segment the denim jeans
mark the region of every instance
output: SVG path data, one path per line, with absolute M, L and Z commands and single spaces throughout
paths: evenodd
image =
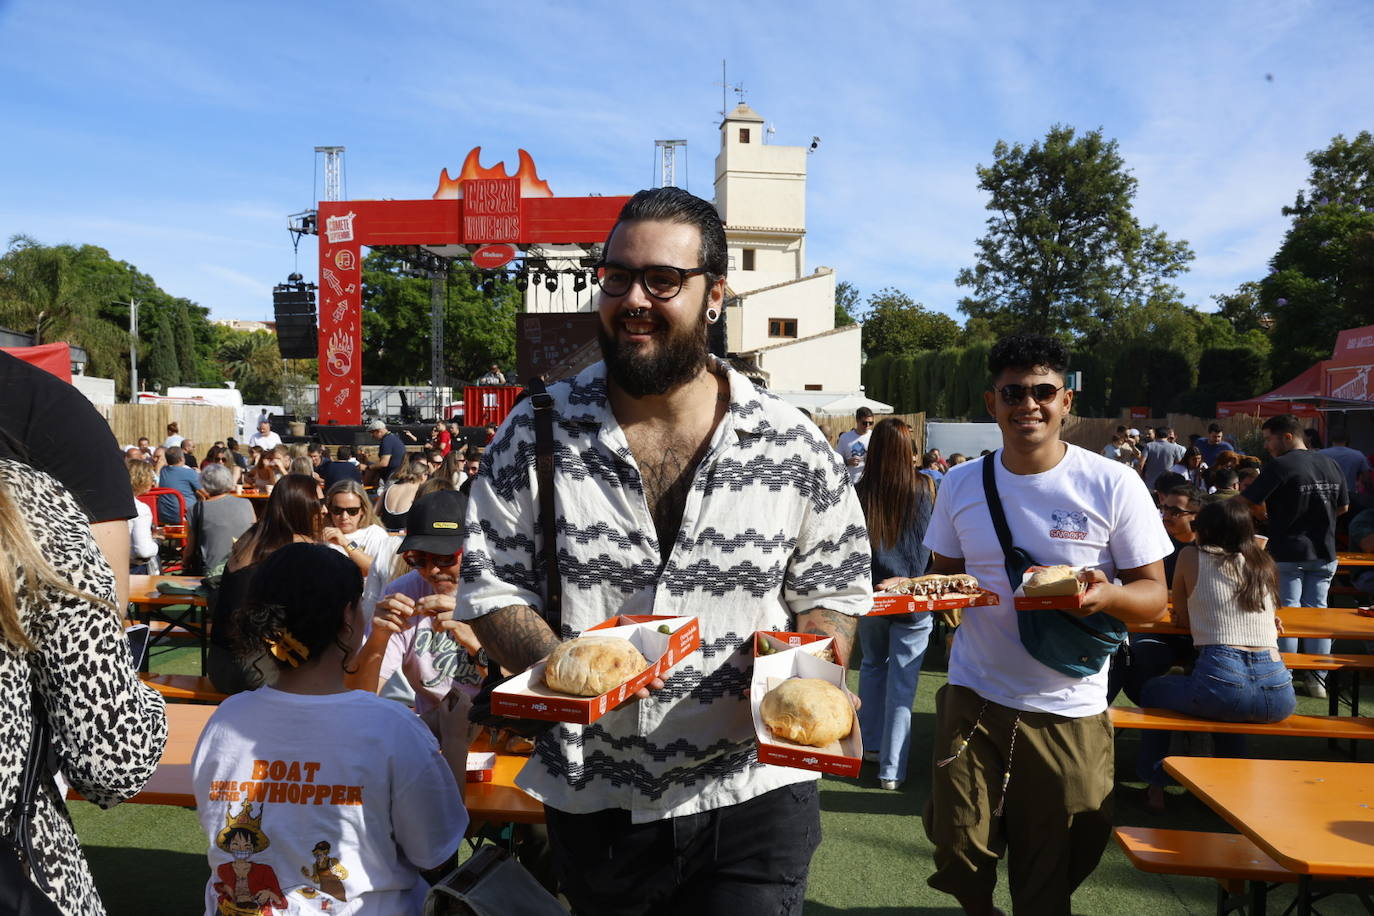
M 860 708 L 858 714 L 866 750 L 877 750 L 879 757 L 878 779 L 901 781 L 905 779 L 908 763 L 912 710 L 921 666 L 933 625 L 932 613 L 925 612 L 909 615 L 866 616 L 859 619 L 859 636 L 862 652 L 859 683 Z
M 1337 567 L 1337 561 L 1277 561 L 1279 577 L 1279 605 L 1286 607 L 1326 607 L 1329 588 Z M 1332 638 L 1306 638 L 1302 639 L 1281 637 L 1278 642 L 1280 652 L 1302 652 L 1318 654 L 1330 654 L 1332 646 Z
M 1142 706 L 1169 709 L 1198 717 L 1220 721 L 1266 723 L 1277 722 L 1293 714 L 1297 705 L 1290 673 L 1281 661 L 1274 660 L 1269 651 L 1248 651 L 1220 645 L 1207 645 L 1199 648 L 1199 657 L 1190 676 L 1161 676 L 1146 683 L 1141 692 Z M 1167 753 L 1171 732 L 1162 730 L 1143 731 L 1137 769 L 1140 779 L 1154 785 L 1165 785 L 1169 780 L 1160 763 Z M 1237 757 L 1244 755 L 1244 735 L 1213 733 L 1216 756 Z

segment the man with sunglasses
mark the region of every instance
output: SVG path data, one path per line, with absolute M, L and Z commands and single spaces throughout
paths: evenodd
M 847 468 L 852 482 L 857 484 L 863 473 L 867 450 L 875 423 L 873 411 L 867 407 L 860 407 L 856 410 L 854 428 L 841 434 L 838 440 L 836 448 Z
M 1041 564 L 1081 567 L 1086 585 L 1080 608 L 1063 612 L 1083 617 L 1101 611 L 1127 624 L 1161 618 L 1167 601 L 1162 560 L 1171 548 L 1150 493 L 1133 469 L 1059 439 L 1063 422 L 1074 400 L 1064 385 L 1069 353 L 1060 340 L 1021 333 L 998 341 L 988 356 L 992 384 L 984 399 L 1002 434 L 1003 447 L 987 457 L 949 469 L 925 537 L 937 574 L 970 573 L 1001 598 L 999 605 L 966 612 L 951 649 L 948 684 L 938 692 L 931 799 L 925 826 L 935 845 L 935 871 L 927 883 L 954 896 L 966 913 L 984 916 L 998 912 L 992 903 L 999 858 L 1007 852 L 1011 898 L 1016 913 L 1069 914 L 1072 893 L 1097 865 L 1112 829 L 1113 739 L 1107 712 L 1107 665 L 1087 677 L 1062 673 L 1071 663 L 1039 647 L 1033 656 L 1021 639 L 1022 613 L 1015 609 L 1004 552 L 990 511 L 984 479 L 988 462 L 1013 545 Z
M 476 695 L 487 660 L 469 626 L 453 618 L 459 586 L 459 566 L 463 549 L 463 516 L 467 500 L 453 490 L 433 491 L 414 503 L 406 516 L 407 534 L 397 547 L 397 553 L 412 570 L 391 582 L 373 610 L 371 631 L 359 656 L 359 682 L 378 689 L 399 670 L 415 692 L 415 711 L 422 716 L 438 707 L 451 690 L 458 689 L 470 698 Z
M 666 912 L 715 914 L 800 914 L 811 856 L 820 838 L 816 772 L 757 764 L 748 696 L 754 630 L 807 631 L 834 636 L 837 659 L 846 662 L 858 615 L 871 609 L 869 544 L 857 500 L 836 453 L 798 410 L 763 392 L 708 351 L 707 326 L 721 319 L 725 293 L 726 239 L 714 206 L 675 187 L 637 193 L 621 211 L 598 270 L 601 362 L 548 389 L 554 418 L 555 521 L 540 526 L 531 398 L 517 405 L 490 446 L 472 486 L 459 608 L 491 656 L 510 671 L 524 671 L 565 638 L 619 613 L 697 616 L 702 648 L 677 664 L 667 679 L 589 726 L 556 725 L 543 735 L 517 783 L 542 801 L 563 889 L 576 913 L 612 916 Z M 544 571 L 537 554 L 549 528 L 555 530 L 563 597 L 562 632 L 554 634 L 542 617 Z

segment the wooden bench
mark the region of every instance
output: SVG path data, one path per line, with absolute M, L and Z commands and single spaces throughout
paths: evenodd
M 1271 885 L 1297 882 L 1298 875 L 1282 867 L 1247 838 L 1236 834 L 1121 826 L 1114 831 L 1115 838 L 1130 862 L 1138 869 L 1147 873 L 1207 877 L 1218 881 L 1217 916 L 1239 910 L 1258 913 L 1265 913 L 1265 899 Z
M 140 675 L 143 682 L 157 691 L 169 700 L 173 700 L 212 703 L 219 703 L 228 696 L 215 688 L 208 677 L 200 677 L 192 675 L 168 674 L 145 674 Z
M 1374 739 L 1374 718 L 1351 716 L 1313 716 L 1296 714 L 1275 723 L 1229 722 L 1198 718 L 1179 712 L 1164 709 L 1110 706 L 1109 713 L 1114 728 L 1121 729 L 1161 730 L 1206 733 L 1250 734 L 1274 736 L 1327 738 L 1331 741 L 1350 740 L 1352 759 L 1357 759 L 1356 741 Z
M 1374 671 L 1374 655 L 1360 654 L 1337 654 L 1281 653 L 1282 662 L 1291 670 L 1312 670 L 1350 673 L 1350 715 L 1359 716 L 1360 683 L 1363 672 Z M 1329 678 L 1328 685 L 1329 715 L 1338 715 L 1341 692 L 1336 678 Z

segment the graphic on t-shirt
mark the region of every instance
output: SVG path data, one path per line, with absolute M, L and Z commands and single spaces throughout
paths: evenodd
M 318 886 L 320 892 L 341 902 L 346 902 L 347 898 L 343 883 L 348 876 L 348 870 L 340 863 L 339 859 L 330 856 L 332 846 L 327 840 L 320 840 L 312 849 L 314 860 L 310 865 L 301 867 L 301 874 Z M 321 909 L 325 911 L 329 909 L 329 901 L 322 901 Z M 314 896 L 303 891 L 304 896 Z
M 476 686 L 482 683 L 488 663 L 484 650 L 480 650 L 477 657 L 470 656 L 466 649 L 444 632 L 437 632 L 428 627 L 418 629 L 416 635 L 414 652 L 418 656 L 429 656 L 429 663 L 435 675 L 424 680 L 424 687 L 437 688 L 447 680 L 454 683 Z
M 253 817 L 251 803 L 245 802 L 237 815 L 233 814 L 232 807 L 226 807 L 225 826 L 216 836 L 216 847 L 233 856 L 233 861 L 219 866 L 215 873 L 219 879 L 213 886 L 218 895 L 218 913 L 228 916 L 270 916 L 276 908 L 285 908 L 286 902 L 275 872 L 269 865 L 252 861 L 253 856 L 269 848 L 270 840 L 260 827 L 265 806 L 259 805 L 257 817 Z
M 866 447 L 861 440 L 855 440 L 849 447 L 851 457 L 856 458 L 862 463 L 866 461 Z
M 1085 540 L 1089 521 L 1085 512 L 1074 510 L 1051 510 L 1052 527 L 1048 534 L 1053 538 L 1075 540 Z

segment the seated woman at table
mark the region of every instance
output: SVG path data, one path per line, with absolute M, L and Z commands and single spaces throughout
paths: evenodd
M 345 551 L 358 567 L 364 578 L 368 575 L 374 564 L 384 554 L 389 557 L 395 553 L 390 534 L 379 524 L 362 483 L 351 480 L 342 480 L 330 487 L 325 496 L 326 524 L 322 533 L 322 541 Z
M 257 665 L 243 666 L 231 648 L 230 637 L 233 621 L 243 606 L 253 578 L 262 561 L 279 549 L 291 543 L 317 543 L 324 527 L 320 487 L 312 477 L 292 474 L 282 478 L 266 501 L 261 518 L 234 543 L 218 589 L 212 597 L 210 645 L 207 660 L 207 674 L 217 689 L 224 693 L 236 693 L 254 686 L 272 671 Z
M 36 710 L 41 710 L 48 723 L 51 745 L 66 778 L 85 797 L 105 809 L 136 794 L 156 768 L 168 735 L 163 698 L 140 683 L 132 664 L 115 600 L 115 580 L 90 531 L 87 516 L 69 492 L 48 475 L 15 461 L 0 460 L 0 698 L 0 802 L 8 827 L 11 805 L 19 798 L 21 772 L 33 735 Z M 101 914 L 105 913 L 66 808 L 44 760 L 37 790 L 31 833 L 36 861 L 44 867 L 58 913 Z
M 131 541 L 130 548 L 129 573 L 135 575 L 144 575 L 157 572 L 159 546 L 154 537 L 154 522 L 151 510 L 139 497 L 152 489 L 155 481 L 151 466 L 147 461 L 131 459 L 126 462 L 135 503 L 136 517 L 128 520 Z
M 468 707 L 461 699 L 444 709 L 444 751 L 422 722 L 404 706 L 346 686 L 352 653 L 366 623 L 358 609 L 363 580 L 356 566 L 336 551 L 314 544 L 288 544 L 263 561 L 234 627 L 233 644 L 244 660 L 265 654 L 277 671 L 276 683 L 226 699 L 209 719 L 192 758 L 192 772 L 199 817 L 209 840 L 210 875 L 205 890 L 205 913 L 314 912 L 334 906 L 351 914 L 421 913 L 428 886 L 420 872 L 444 865 L 459 851 L 468 821 L 461 794 L 466 756 Z
M 1277 650 L 1277 570 L 1273 560 L 1256 541 L 1252 515 L 1239 500 L 1221 500 L 1203 506 L 1193 524 L 1198 539 L 1181 551 L 1174 574 L 1171 597 L 1174 624 L 1188 627 L 1199 653 L 1191 675 L 1160 676 L 1146 682 L 1141 690 L 1141 706 L 1168 709 L 1219 721 L 1273 723 L 1291 716 L 1297 706 L 1291 676 Z M 1149 730 L 1142 732 L 1138 771 L 1147 784 L 1147 806 L 1153 811 L 1163 811 L 1166 776 L 1162 768 L 1171 732 Z M 1214 746 L 1218 756 L 1244 756 L 1244 735 L 1215 733 Z
M 247 482 L 260 491 L 264 491 L 269 487 L 274 486 L 277 482 L 283 476 L 275 461 L 274 454 L 271 450 L 263 450 L 249 474 Z
M 255 523 L 255 512 L 249 500 L 233 495 L 232 474 L 222 463 L 206 466 L 201 475 L 202 485 L 207 497 L 192 506 L 187 515 L 186 540 L 183 551 L 183 569 L 189 575 L 213 575 L 226 562 L 235 541 Z

